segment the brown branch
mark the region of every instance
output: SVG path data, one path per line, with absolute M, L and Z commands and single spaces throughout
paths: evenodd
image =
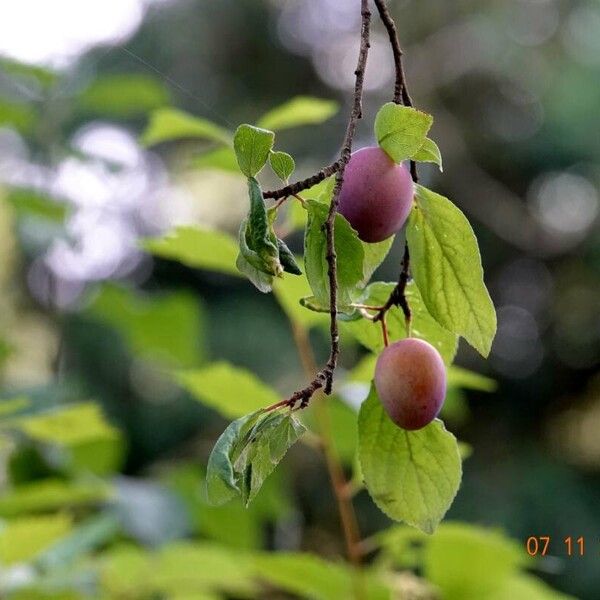
M 403 53 L 399 41 L 396 28 L 394 21 L 384 0 L 374 0 L 377 9 L 381 19 L 387 31 L 394 58 L 395 68 L 395 79 L 394 96 L 393 101 L 397 104 L 403 104 L 407 106 L 413 106 L 412 100 L 408 91 L 403 66 L 402 59 Z
M 345 478 L 343 470 L 332 446 L 332 433 L 331 422 L 327 407 L 324 402 L 325 398 L 320 394 L 316 398 L 316 416 L 319 427 L 321 446 L 324 456 L 333 492 L 337 501 L 341 524 L 349 560 L 356 568 L 360 567 L 361 559 L 361 553 L 360 548 L 361 542 L 357 519 L 350 495 L 348 493 L 348 483 Z M 295 321 L 291 320 L 292 333 L 305 373 L 309 376 L 317 370 L 314 354 L 305 328 Z M 357 596 L 362 596 L 360 588 Z
M 387 6 L 385 0 L 374 0 L 377 9 L 382 22 L 387 31 L 394 59 L 395 69 L 395 84 L 393 102 L 412 107 L 413 103 L 407 87 L 403 64 L 403 54 L 398 37 L 396 26 Z M 408 244 L 406 241 L 402 263 L 402 267 L 398 283 L 391 293 L 385 304 L 373 320 L 384 322 L 387 311 L 394 306 L 400 307 L 403 311 L 407 326 L 407 335 L 411 317 L 410 308 L 405 296 L 405 288 L 409 280 L 410 258 Z M 417 162 L 410 160 L 410 172 L 414 183 L 418 182 Z
M 402 268 L 400 273 L 398 282 L 385 303 L 373 318 L 374 322 L 380 321 L 383 323 L 387 313 L 394 305 L 402 309 L 407 327 L 407 335 L 411 318 L 411 311 L 405 296 L 405 292 L 406 286 L 410 278 L 409 273 L 409 266 L 410 262 L 408 244 L 405 242 L 404 255 L 402 261 Z
M 313 175 L 307 178 L 281 188 L 276 190 L 266 191 L 262 192 L 265 199 L 277 199 L 295 195 L 303 191 L 312 187 L 338 171 L 341 165 L 341 161 L 339 158 L 338 160 L 322 169 Z
M 330 394 L 332 390 L 333 377 L 339 353 L 339 334 L 337 320 L 337 259 L 335 250 L 334 225 L 339 203 L 339 197 L 341 190 L 346 166 L 350 159 L 354 134 L 357 122 L 362 116 L 362 98 L 364 78 L 367 59 L 370 46 L 370 29 L 371 13 L 369 9 L 368 0 L 361 0 L 361 38 L 359 54 L 355 74 L 355 85 L 353 103 L 340 154 L 340 159 L 315 176 L 319 178 L 321 173 L 329 173 L 328 169 L 335 168 L 336 177 L 327 219 L 324 224 L 327 245 L 326 254 L 326 259 L 328 266 L 328 278 L 330 290 L 330 332 L 331 344 L 330 353 L 327 363 L 307 386 L 295 392 L 288 400 L 288 405 L 294 407 L 299 403 L 300 408 L 305 408 L 316 391 L 322 388 L 326 394 Z M 288 193 L 288 189 L 284 188 L 276 193 Z M 294 185 L 305 184 L 309 179 Z M 322 179 L 329 175 L 325 174 Z
M 357 122 L 362 116 L 362 100 L 363 86 L 368 53 L 370 46 L 370 26 L 371 14 L 369 9 L 368 0 L 361 0 L 361 13 L 362 17 L 361 34 L 361 40 L 357 67 L 355 71 L 355 85 L 353 105 L 348 123 L 340 157 L 340 167 L 337 173 L 328 215 L 325 225 L 327 240 L 327 251 L 326 258 L 328 265 L 328 274 L 330 289 L 330 327 L 331 349 L 325 372 L 325 394 L 331 394 L 333 375 L 337 362 L 339 351 L 339 335 L 337 321 L 337 264 L 334 240 L 334 222 L 338 209 L 340 192 L 343 184 L 345 169 L 351 157 L 352 145 Z

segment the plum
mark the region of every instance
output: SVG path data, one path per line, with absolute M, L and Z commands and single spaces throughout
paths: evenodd
M 428 342 L 414 338 L 407 338 L 394 343 L 385 348 L 378 358 L 376 365 L 374 381 L 378 396 L 390 418 L 395 424 L 404 429 L 411 430 L 421 429 L 428 424 L 438 415 L 446 396 L 446 372 L 444 363 L 438 351 Z
M 408 169 L 403 165 L 397 165 L 380 147 L 364 147 L 352 154 L 346 167 L 339 202 L 339 211 L 358 233 L 359 238 L 365 242 L 373 243 L 382 241 L 395 233 L 403 226 L 411 209 L 414 192 L 414 185 Z

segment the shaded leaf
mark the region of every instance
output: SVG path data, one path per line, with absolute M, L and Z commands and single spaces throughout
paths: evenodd
M 302 275 L 302 272 L 294 256 L 287 246 L 283 240 L 277 238 L 277 243 L 279 251 L 279 258 L 284 271 L 297 275 Z
M 209 459 L 207 478 L 207 492 L 210 503 L 221 504 L 239 493 L 246 507 L 259 491 L 264 481 L 280 461 L 288 450 L 305 431 L 304 427 L 290 412 L 273 411 L 265 414 L 259 411 L 241 418 L 229 425 L 217 442 Z
M 187 367 L 197 364 L 202 361 L 205 349 L 202 343 L 203 321 L 200 304 L 194 296 L 185 292 L 176 292 L 160 295 L 143 295 L 121 286 L 105 284 L 89 306 L 89 313 L 114 327 L 124 338 L 131 351 L 139 357 L 165 363 L 170 366 Z
M 335 219 L 335 247 L 337 258 L 338 306 L 341 312 L 346 310 L 356 297 L 360 295 L 361 291 L 359 287 L 364 277 L 364 251 L 363 246 L 356 233 L 345 219 L 339 213 Z M 309 214 L 305 237 L 305 269 L 308 280 L 316 300 L 320 305 L 329 306 L 329 288 L 326 234 L 324 228 L 329 208 L 326 204 L 310 199 L 307 203 Z

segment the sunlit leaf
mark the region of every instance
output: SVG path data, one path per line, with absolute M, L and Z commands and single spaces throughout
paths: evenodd
M 383 105 L 376 115 L 375 122 L 375 134 L 378 144 L 390 157 L 394 162 L 399 163 L 413 156 L 423 145 L 433 121 L 432 116 L 412 108 L 390 102 Z
M 229 172 L 239 173 L 239 168 L 234 150 L 228 146 L 223 146 L 200 155 L 194 158 L 191 162 L 192 166 L 199 169 L 214 169 Z
M 36 114 L 32 106 L 24 103 L 11 102 L 0 98 L 0 126 L 5 127 L 11 127 L 24 134 L 30 133 L 36 121 Z
M 333 563 L 314 555 L 299 553 L 265 553 L 257 555 L 252 558 L 252 563 L 254 570 L 260 579 L 297 597 L 318 600 L 338 600 L 344 598 L 353 598 L 357 596 L 356 592 L 357 588 L 361 590 L 360 596 L 366 600 L 390 600 L 390 591 L 381 580 L 366 569 L 358 576 L 347 566 L 342 563 Z
M 268 406 L 276 402 L 280 399 L 277 393 L 250 372 L 225 362 L 217 362 L 200 369 L 181 371 L 177 374 L 177 379 L 182 386 L 201 402 L 220 412 L 225 418 L 237 418 L 251 412 Z
M 415 154 L 411 157 L 413 161 L 424 162 L 429 162 L 434 163 L 439 166 L 440 171 L 443 171 L 443 166 L 441 153 L 439 148 L 435 142 L 431 138 L 426 138 L 423 144 Z
M 0 563 L 5 566 L 30 560 L 61 538 L 69 533 L 71 529 L 71 518 L 64 513 L 44 516 L 33 516 L 16 519 L 6 523 L 0 529 Z
M 497 382 L 494 380 L 480 374 L 452 364 L 447 373 L 448 386 L 487 392 L 494 392 L 497 388 Z
M 468 342 L 484 356 L 488 355 L 496 330 L 496 317 L 495 310 L 483 280 L 483 271 L 477 241 L 469 222 L 460 210 L 447 199 L 421 186 L 417 186 L 416 204 L 411 213 L 407 230 L 407 237 L 411 255 L 411 271 L 428 311 L 443 327 L 465 337 Z
M 259 120 L 258 126 L 275 131 L 298 126 L 320 123 L 328 119 L 336 113 L 339 108 L 339 104 L 334 101 L 321 99 L 312 97 L 298 96 L 271 110 L 267 113 Z
M 262 169 L 268 160 L 274 141 L 274 132 L 246 124 L 242 124 L 237 129 L 234 136 L 233 143 L 239 167 L 243 174 L 249 177 L 255 177 Z
M 405 296 L 411 310 L 411 332 L 412 336 L 428 341 L 439 351 L 446 364 L 451 364 L 456 353 L 458 339 L 457 335 L 443 328 L 428 312 L 423 302 L 418 289 L 414 283 L 410 281 L 405 290 Z M 380 324 L 364 319 L 358 320 L 340 323 L 340 327 L 355 338 L 368 349 L 377 354 L 384 349 L 383 337 Z M 359 299 L 360 303 L 371 306 L 382 306 L 389 297 L 396 284 L 392 283 L 374 282 L 367 287 L 363 296 Z M 393 307 L 387 312 L 386 323 L 390 341 L 395 341 L 407 337 L 406 323 L 402 310 L 398 307 Z M 369 313 L 375 314 L 373 310 Z
M 120 73 L 104 75 L 95 78 L 92 82 L 81 94 L 78 99 L 80 107 L 85 111 L 97 114 L 120 118 L 126 118 L 144 114 L 150 111 L 166 105 L 169 101 L 169 91 L 161 81 L 150 76 L 137 73 Z
M 325 323 L 329 320 L 327 316 L 313 312 L 302 307 L 300 303 L 300 299 L 311 294 L 311 289 L 305 276 L 298 277 L 286 277 L 278 279 L 274 282 L 273 289 L 276 298 L 289 319 L 302 325 L 309 328 L 316 325 Z
M 358 423 L 359 441 L 359 458 L 365 484 L 372 498 L 379 508 L 392 519 L 405 522 L 427 533 L 433 533 L 450 506 L 458 490 L 460 484 L 462 469 L 460 454 L 455 437 L 445 429 L 443 423 L 437 419 L 420 430 L 410 431 L 402 429 L 393 423 L 385 412 L 373 386 L 368 397 L 361 406 Z
M 231 144 L 231 135 L 228 131 L 206 119 L 189 114 L 174 108 L 159 108 L 151 114 L 150 121 L 141 138 L 143 144 L 148 146 L 171 140 L 190 138 L 204 139 L 225 144 Z
M 295 169 L 295 162 L 292 156 L 287 153 L 279 151 L 270 153 L 269 158 L 269 163 L 275 174 L 282 180 L 286 182 L 294 171 Z
M 23 216 L 32 216 L 44 219 L 53 222 L 62 223 L 70 210 L 66 203 L 56 201 L 56 199 L 32 189 L 20 188 L 13 188 L 6 196 L 6 201 L 10 203 L 15 209 L 18 215 Z
M 238 253 L 238 247 L 236 242 L 231 236 L 221 232 L 186 226 L 176 228 L 162 238 L 146 238 L 142 243 L 143 247 L 149 252 L 162 258 L 178 261 L 190 267 L 197 268 L 239 276 L 240 274 L 236 266 L 236 257 Z
M 464 600 L 493 597 L 518 573 L 518 569 L 529 564 L 529 558 L 521 546 L 509 539 L 500 532 L 460 523 L 444 523 L 435 535 L 428 542 L 425 548 L 423 566 L 426 577 L 441 590 L 447 600 Z M 513 599 L 512 595 L 504 597 Z
M 45 479 L 38 481 L 30 482 L 5 491 L 0 497 L 0 517 L 12 517 L 27 513 L 57 510 L 63 507 L 71 507 L 95 504 L 106 501 L 111 495 L 111 487 L 101 480 L 69 481 L 58 479 Z

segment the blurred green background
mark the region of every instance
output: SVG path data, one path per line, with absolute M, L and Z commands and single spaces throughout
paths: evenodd
M 278 133 L 278 146 L 296 156 L 299 176 L 313 172 L 336 155 L 347 117 L 358 43 L 359 10 L 351 0 L 102 0 L 41 2 L 22 0 L 4 5 L 0 29 L 0 301 L 1 444 L 0 583 L 7 590 L 26 589 L 20 597 L 75 597 L 92 586 L 87 567 L 49 576 L 33 592 L 25 559 L 42 557 L 45 566 L 72 564 L 63 553 L 92 563 L 100 548 L 131 578 L 141 559 L 129 543 L 174 550 L 183 538 L 210 539 L 233 547 L 312 551 L 331 558 L 344 553 L 337 515 L 321 459 L 313 450 L 296 449 L 248 514 L 239 507 L 209 509 L 198 492 L 208 452 L 227 422 L 175 383 L 169 372 L 223 360 L 248 369 L 284 394 L 305 381 L 285 316 L 274 297 L 262 295 L 241 279 L 152 257 L 141 249 L 140 238 L 163 234 L 176 225 L 201 225 L 235 234 L 248 206 L 242 176 L 202 164 L 211 144 L 191 139 L 145 148 L 138 140 L 154 110 L 171 105 L 231 129 L 300 94 L 336 100 L 341 110 L 324 123 Z M 447 426 L 474 449 L 464 466 L 464 483 L 448 517 L 503 530 L 523 546 L 530 535 L 552 535 L 552 555 L 539 564 L 543 578 L 557 589 L 586 600 L 600 598 L 600 380 L 597 370 L 599 353 L 600 251 L 598 232 L 600 161 L 600 5 L 596 0 L 406 1 L 391 2 L 406 56 L 407 77 L 415 104 L 436 116 L 432 134 L 444 155 L 444 172 L 422 167 L 422 181 L 451 198 L 469 217 L 479 239 L 487 281 L 499 314 L 498 334 L 487 362 L 463 345 L 456 363 L 497 380 L 496 392 L 458 391 L 446 413 Z M 378 107 L 390 99 L 394 68 L 384 32 L 376 22 L 366 84 L 364 115 L 356 145 L 373 144 L 371 123 Z M 362 532 L 369 537 L 388 523 L 363 492 L 356 499 Z M 399 239 L 377 276 L 382 280 L 396 279 L 403 241 Z M 586 555 L 566 557 L 563 538 L 586 536 Z M 348 338 L 340 369 L 350 371 L 360 359 L 361 349 Z M 318 326 L 310 331 L 319 359 L 327 355 L 327 331 Z M 113 572 L 106 596 L 136 598 Z M 61 555 L 55 543 L 68 533 L 72 543 Z M 295 251 L 302 246 L 297 232 L 289 238 Z M 362 394 L 360 385 L 346 391 L 349 398 Z M 46 409 L 64 405 L 71 407 L 54 414 Z

